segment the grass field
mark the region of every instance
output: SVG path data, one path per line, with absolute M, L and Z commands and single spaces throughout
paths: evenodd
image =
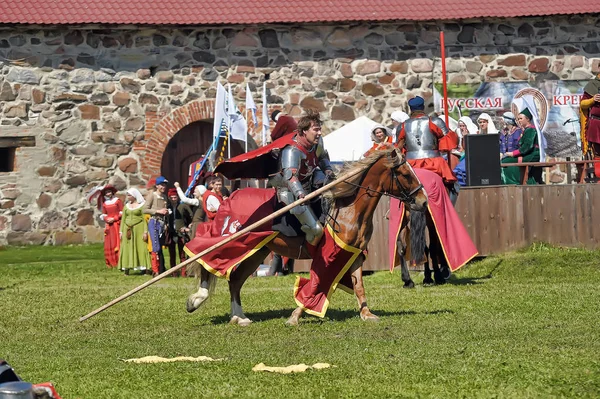
M 461 269 L 446 286 L 422 288 L 420 275 L 415 275 L 416 289 L 404 290 L 398 273 L 379 272 L 365 279 L 370 308 L 381 317 L 380 323 L 366 323 L 359 320 L 355 298 L 343 292 L 336 293 L 325 320 L 305 315 L 296 329 L 283 324 L 295 306 L 292 298 L 293 276 L 250 279 L 242 292 L 245 310 L 254 323 L 246 328 L 228 325 L 229 302 L 226 284 L 221 281 L 210 303 L 193 314 L 185 313 L 185 299 L 194 287 L 193 279 L 167 278 L 81 324 L 78 318 L 149 279 L 149 276 L 129 276 L 104 268 L 100 246 L 11 249 L 0 251 L 0 357 L 7 359 L 21 377 L 30 382 L 52 381 L 63 398 L 159 398 L 250 397 L 272 398 L 511 397 L 600 397 L 600 252 L 551 248 L 540 244 L 525 251 L 486 259 Z M 252 367 L 261 362 L 271 366 L 324 362 L 336 367 L 290 375 L 252 372 Z M 130 364 L 120 360 L 151 355 L 168 357 L 204 355 L 225 360 L 209 363 Z

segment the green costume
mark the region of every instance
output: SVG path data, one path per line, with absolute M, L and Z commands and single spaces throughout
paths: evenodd
M 124 270 L 132 269 L 145 270 L 151 268 L 151 261 L 146 241 L 144 241 L 144 233 L 148 234 L 147 223 L 144 217 L 143 210 L 143 206 L 141 205 L 134 209 L 130 209 L 128 203 L 123 209 L 123 213 L 121 221 L 121 248 L 118 267 Z
M 524 131 L 519 141 L 515 156 L 502 159 L 502 180 L 503 184 L 508 184 L 517 185 L 521 184 L 521 174 L 519 166 L 504 166 L 507 164 L 515 164 L 519 163 L 519 158 L 522 158 L 521 162 L 540 162 L 540 152 L 538 144 L 538 138 L 536 129 L 532 126 L 528 126 Z M 529 168 L 527 184 L 537 184 L 534 178 L 535 168 Z

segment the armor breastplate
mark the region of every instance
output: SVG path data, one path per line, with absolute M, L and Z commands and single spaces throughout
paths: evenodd
M 406 159 L 419 159 L 440 156 L 438 150 L 438 139 L 431 131 L 429 126 L 430 120 L 428 116 L 423 116 L 416 118 L 412 118 L 406 121 L 404 125 L 405 135 L 405 139 Z

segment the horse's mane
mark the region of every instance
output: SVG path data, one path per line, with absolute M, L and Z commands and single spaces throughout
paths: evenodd
M 351 173 L 358 172 L 358 170 L 362 169 L 364 173 L 358 173 L 344 182 L 338 184 L 323 194 L 326 198 L 333 199 L 349 197 L 357 191 L 359 187 L 357 186 L 363 179 L 366 172 L 372 165 L 382 157 L 390 155 L 390 154 L 397 149 L 384 149 L 375 151 L 363 159 L 357 161 L 344 163 L 344 165 L 338 174 L 340 176 Z M 386 166 L 390 167 L 395 165 L 386 164 Z

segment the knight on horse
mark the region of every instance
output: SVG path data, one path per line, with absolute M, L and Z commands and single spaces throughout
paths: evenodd
M 215 173 L 221 173 L 231 179 L 238 178 L 269 178 L 270 185 L 276 188 L 278 200 L 283 204 L 288 205 L 312 192 L 314 188 L 322 185 L 326 180 L 334 177 L 328 154 L 324 147 L 321 132 L 321 121 L 318 112 L 309 109 L 306 114 L 300 118 L 296 133 L 285 135 L 268 145 L 252 152 L 221 163 L 216 169 Z M 301 224 L 301 229 L 306 235 L 307 243 L 315 247 L 319 242 L 323 234 L 323 226 L 309 205 L 301 205 L 294 208 L 291 212 Z
M 417 96 L 408 101 L 411 112 L 410 118 L 404 123 L 398 135 L 397 141 L 398 147 L 404 149 L 407 161 L 415 168 L 427 169 L 439 175 L 448 189 L 453 205 L 456 201 L 458 186 L 456 177 L 439 151 L 455 149 L 458 145 L 458 136 L 446 126 L 443 120 L 438 117 L 428 117 L 424 110 L 424 101 L 422 97 Z

